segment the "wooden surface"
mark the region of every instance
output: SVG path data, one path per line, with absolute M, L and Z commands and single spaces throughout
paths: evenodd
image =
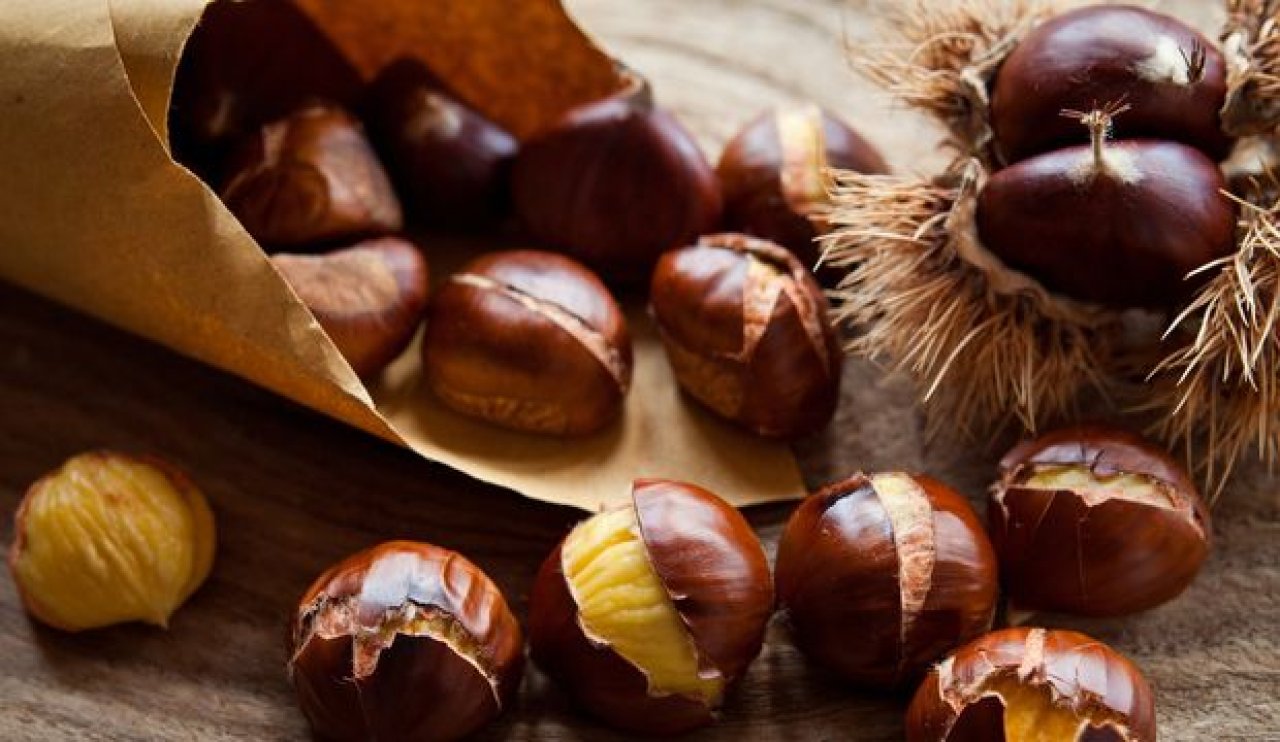
M 28 484 L 75 452 L 102 446 L 157 453 L 184 466 L 209 495 L 219 520 L 219 557 L 208 584 L 177 614 L 169 631 L 131 625 L 74 636 L 43 629 L 24 618 L 7 572 L 0 578 L 0 740 L 303 739 L 307 732 L 284 677 L 283 625 L 300 593 L 323 568 L 350 552 L 391 537 L 421 539 L 461 550 L 494 576 L 522 617 L 535 567 L 579 515 L 490 488 L 282 401 L 260 390 L 0 284 L 0 546 L 9 546 L 13 510 Z M 656 82 L 659 98 L 685 115 L 713 153 L 738 124 L 767 103 L 813 97 L 859 122 L 900 168 L 926 168 L 931 161 L 929 129 L 870 97 L 843 64 L 842 45 L 861 39 L 860 5 L 821 0 L 574 0 L 570 4 L 585 25 Z M 1040 623 L 1084 629 L 1136 659 L 1157 689 L 1162 739 L 1280 740 L 1280 482 L 1248 466 L 1214 514 L 1215 551 L 1196 585 L 1173 604 L 1124 621 L 1080 621 L 1045 615 Z M 907 468 L 932 472 L 979 499 L 1004 440 L 975 449 L 953 442 L 925 447 L 906 389 L 863 364 L 850 362 L 839 418 L 829 431 L 799 446 L 811 485 L 861 468 Z M 775 621 L 766 648 L 729 704 L 722 723 L 696 739 L 900 739 L 901 698 L 852 692 L 806 668 Z M 608 739 L 613 736 L 573 713 L 560 693 L 534 669 L 526 678 L 519 707 L 483 736 L 494 739 Z M 749 512 L 771 552 L 790 507 L 782 504 Z

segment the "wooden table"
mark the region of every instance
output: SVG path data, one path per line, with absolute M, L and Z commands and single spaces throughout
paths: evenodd
M 276 398 L 251 386 L 0 283 L 0 547 L 12 539 L 11 514 L 27 485 L 73 453 L 98 446 L 154 452 L 183 465 L 208 494 L 219 518 L 219 558 L 210 580 L 164 631 L 135 625 L 70 636 L 41 628 L 24 618 L 7 572 L 0 578 L 0 740 L 299 739 L 307 735 L 284 674 L 283 626 L 303 588 L 327 565 L 351 552 L 392 537 L 429 540 L 467 553 L 497 580 L 523 618 L 535 567 L 580 514 L 488 487 Z M 574 0 L 569 7 L 613 49 L 654 78 L 660 99 L 686 116 L 712 152 L 751 112 L 773 101 L 815 98 L 859 122 L 902 169 L 937 163 L 925 125 L 873 98 L 843 64 L 841 46 L 865 38 L 861 4 L 822 0 Z M 1182 598 L 1158 610 L 1119 622 L 1040 617 L 1048 625 L 1076 627 L 1109 642 L 1142 664 L 1157 689 L 1163 739 L 1280 739 L 1280 507 L 1276 481 L 1247 466 L 1215 513 L 1215 552 L 1200 579 Z M 861 363 L 850 362 L 840 414 L 830 431 L 799 446 L 811 485 L 863 467 L 929 470 L 979 499 L 1005 440 L 975 448 L 951 441 L 925 447 L 907 388 Z M 775 622 L 766 647 L 716 726 L 697 739 L 900 739 L 903 698 L 853 692 L 806 667 Z M 613 735 L 574 714 L 562 694 L 534 669 L 526 677 L 519 707 L 483 735 L 495 739 L 611 739 Z M 790 506 L 778 504 L 747 513 L 772 551 Z

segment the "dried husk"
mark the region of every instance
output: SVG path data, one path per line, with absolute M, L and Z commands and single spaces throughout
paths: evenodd
M 1224 129 L 1235 137 L 1269 133 L 1280 124 L 1280 0 L 1226 0 L 1228 18 L 1221 35 L 1223 51 L 1228 61 L 1228 92 L 1222 115 Z

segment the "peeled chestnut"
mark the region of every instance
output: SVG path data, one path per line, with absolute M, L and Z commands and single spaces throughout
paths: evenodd
M 906 716 L 906 737 L 909 742 L 1155 742 L 1157 733 L 1153 693 L 1142 673 L 1132 662 L 1099 641 L 1076 632 L 1038 628 L 1013 628 L 992 632 L 957 650 L 929 672 L 912 700 Z
M 375 145 L 380 149 L 405 202 L 410 220 L 431 226 L 475 230 L 488 227 L 505 213 L 509 195 L 508 170 L 519 146 L 511 134 L 449 95 L 419 61 L 405 58 L 389 65 L 371 84 L 367 98 L 368 120 Z
M 766 557 L 759 540 L 739 512 L 715 495 L 692 484 L 662 480 L 639 480 L 634 483 L 631 504 L 599 514 L 577 525 L 543 564 L 530 597 L 529 633 L 532 659 L 589 712 L 622 731 L 673 735 L 711 722 L 729 686 L 737 680 L 760 651 L 767 622 L 773 610 L 773 591 Z
M 821 288 L 794 255 L 776 244 L 738 234 L 704 236 L 694 245 L 664 254 L 654 273 L 650 295 L 652 312 L 678 382 L 687 393 L 714 412 L 758 434 L 773 437 L 795 437 L 815 431 L 831 420 L 838 400 L 842 357 Z
M 428 384 L 443 403 L 460 412 L 517 430 L 560 435 L 581 435 L 599 430 L 617 417 L 631 381 L 633 363 L 631 341 L 623 314 L 605 286 L 590 271 L 569 258 L 552 253 L 525 250 L 493 253 L 477 258 L 447 280 L 433 298 L 423 344 L 423 371 Z
M 870 475 L 857 474 L 809 496 L 790 518 L 779 545 L 776 574 L 779 601 L 797 645 L 810 658 L 845 679 L 864 686 L 890 688 L 915 679 L 946 652 L 990 629 L 997 596 L 996 560 L 980 521 L 964 497 L 931 477 L 893 472 Z M 848 630 L 856 625 L 858 634 L 852 640 Z
M 991 122 L 998 150 L 1009 163 L 1070 145 L 1089 142 L 1087 133 L 1059 116 L 1063 109 L 1088 110 L 1105 102 L 1122 100 L 1131 107 L 1130 113 L 1116 123 L 1116 138 L 1148 138 L 1176 141 L 1199 150 L 1216 161 L 1227 155 L 1232 141 L 1222 131 L 1219 114 L 1225 102 L 1226 68 L 1222 54 L 1200 33 L 1174 18 L 1139 7 L 1100 4 L 1063 13 L 1031 30 L 1006 58 L 995 79 L 991 99 Z
M 644 282 L 660 254 L 714 228 L 721 214 L 721 196 L 714 172 L 692 137 L 670 112 L 654 109 L 647 85 L 637 82 L 629 91 L 570 111 L 556 126 L 526 142 L 517 156 L 512 174 L 514 207 L 533 236 L 584 261 L 608 280 L 626 283 Z
M 292 624 L 287 671 L 296 689 L 301 707 L 318 737 L 336 740 L 454 740 L 467 736 L 498 716 L 513 700 L 523 672 L 523 643 L 519 625 L 498 588 L 480 569 L 456 552 L 423 543 L 395 540 L 355 554 L 323 573 L 303 596 Z
M 1058 430 L 1014 447 L 1000 463 L 1000 480 L 992 489 L 988 511 L 990 535 L 997 554 L 1005 590 L 1017 607 L 1093 616 L 1117 616 L 1153 608 L 1177 596 L 1193 581 L 1208 553 L 1210 538 L 1209 518 L 1189 475 L 1169 454 L 1128 431 L 1089 425 Z
M 726 146 L 717 167 L 725 204 L 724 224 L 729 230 L 751 234 L 779 244 L 792 251 L 812 271 L 821 255 L 815 239 L 828 228 L 819 211 L 828 204 L 829 167 L 871 174 L 887 172 L 887 166 L 876 149 L 840 119 L 813 104 L 770 109 L 752 120 Z
M 428 284 L 428 263 L 416 245 L 399 238 L 385 237 L 362 242 L 352 247 L 320 255 L 275 254 L 271 259 L 278 270 L 315 318 L 356 373 L 365 378 L 374 377 L 406 349 L 422 319 L 427 302 Z
M 1118 308 L 1168 308 L 1189 297 L 1199 283 L 1187 274 L 1234 250 L 1237 211 L 1223 192 L 1227 186 L 1219 167 L 1200 151 L 1175 142 L 1150 140 L 1106 142 L 1106 133 L 1114 115 L 1124 110 L 1113 108 L 1079 115 L 1093 133 L 1093 145 L 1070 147 L 1034 157 L 994 173 L 978 196 L 977 225 L 982 243 L 1008 265 L 1037 279 L 1048 289 L 1078 300 Z
M 397 232 L 402 226 L 402 209 L 382 165 L 365 137 L 361 124 L 343 109 L 317 103 L 267 125 L 243 140 L 231 159 L 221 197 L 251 235 L 264 245 L 278 247 L 312 247 L 332 241 Z

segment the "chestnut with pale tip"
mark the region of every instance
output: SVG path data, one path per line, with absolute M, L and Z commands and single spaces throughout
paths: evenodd
M 858 133 L 830 112 L 810 104 L 777 107 L 755 117 L 727 144 L 716 168 L 725 201 L 724 225 L 728 230 L 746 233 L 780 244 L 793 252 L 812 271 L 818 263 L 820 252 L 816 239 L 829 230 L 822 211 L 829 203 L 830 168 L 880 175 L 889 171 L 880 153 Z
M 822 428 L 834 414 L 839 395 L 842 355 L 821 289 L 799 260 L 782 246 L 740 234 L 721 234 L 702 237 L 696 244 L 664 254 L 654 273 L 650 294 L 651 308 L 670 363 L 682 389 L 708 409 L 761 436 L 795 438 Z
M 229 163 L 220 196 L 252 236 L 267 248 L 315 248 L 337 241 L 399 232 L 403 222 L 401 206 L 387 175 L 364 134 L 362 124 L 343 109 L 325 104 L 314 104 L 264 126 L 241 142 Z
M 633 363 L 631 342 L 624 315 L 606 287 L 594 274 L 572 259 L 543 251 L 518 250 L 487 254 L 466 265 L 439 288 L 432 301 L 422 347 L 424 377 L 437 397 L 453 410 L 516 430 L 555 435 L 583 435 L 600 430 L 618 417 L 631 382 Z
M 555 126 L 523 143 L 511 174 L 515 210 L 534 237 L 585 262 L 612 283 L 644 284 L 660 254 L 713 229 L 721 216 L 722 201 L 715 173 L 691 135 L 670 112 L 655 108 L 647 83 L 635 77 L 629 88 L 611 97 L 571 110 Z
M 302 709 L 316 734 L 324 739 L 430 741 L 459 739 L 475 733 L 513 703 L 523 671 L 523 643 L 520 627 L 498 588 L 477 566 L 453 551 L 420 542 L 392 541 L 352 555 L 322 574 L 302 597 L 292 623 L 287 670 Z
M 428 300 L 428 264 L 421 251 L 413 244 L 400 238 L 385 237 L 365 241 L 348 248 L 321 255 L 277 254 L 271 257 L 272 262 L 357 374 L 366 379 L 376 376 L 406 349 L 421 322 Z
M 933 661 L 990 628 L 998 593 L 995 555 L 978 518 L 962 495 L 931 477 L 894 472 L 867 475 L 859 473 L 809 496 L 791 516 L 779 544 L 775 581 L 781 606 L 795 642 L 809 658 L 851 683 L 874 688 L 891 688 L 915 681 Z M 852 641 L 848 630 L 856 625 L 859 634 Z
M 986 634 L 954 652 L 928 673 L 912 700 L 906 715 L 906 740 L 914 742 L 1155 742 L 1157 733 L 1153 692 L 1138 666 L 1097 639 L 1072 631 L 1024 627 L 1005 629 Z
M 1119 616 L 1153 608 L 1176 597 L 1194 580 L 1209 552 L 1211 530 L 1208 514 L 1188 473 L 1166 452 L 1129 431 L 1088 424 L 1054 431 L 1015 447 L 1001 460 L 999 481 L 992 488 L 988 510 L 989 530 L 1001 569 L 1003 586 L 1017 608 L 1103 617 Z
M 712 722 L 728 688 L 741 677 L 761 649 L 774 598 L 766 555 L 754 533 L 740 513 L 717 496 L 691 484 L 662 480 L 636 480 L 629 505 L 604 512 L 578 524 L 542 565 L 530 597 L 529 633 L 532 658 L 587 711 L 616 728 L 634 733 L 673 734 L 684 732 Z

